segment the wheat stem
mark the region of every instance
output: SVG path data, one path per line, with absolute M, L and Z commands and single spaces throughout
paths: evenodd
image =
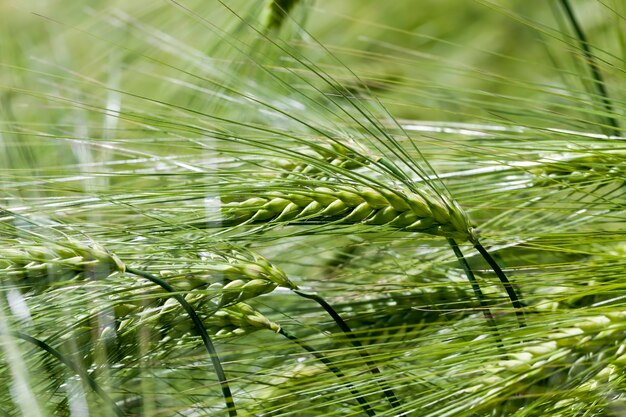
M 230 417 L 236 417 L 237 413 L 233 398 L 226 375 L 214 346 L 209 336 L 205 327 L 193 308 L 172 286 L 165 281 L 145 271 L 139 270 L 133 268 L 127 267 L 125 271 L 147 279 L 163 288 L 168 292 L 172 293 L 172 297 L 183 307 L 193 322 L 194 327 L 201 337 L 212 362 L 217 376 L 228 411 Z
M 363 349 L 363 346 L 357 337 L 353 333 L 351 329 L 345 321 L 341 317 L 332 306 L 325 301 L 322 297 L 316 294 L 307 293 L 300 290 L 294 290 L 295 293 L 305 298 L 310 299 L 315 301 L 324 308 L 344 333 L 352 345 L 364 360 L 369 369 L 372 374 L 381 374 L 381 372 L 375 363 L 370 359 L 370 355 Z M 388 400 L 392 407 L 396 408 L 401 405 L 394 392 L 384 379 L 379 381 L 379 382 L 385 396 Z
M 511 303 L 515 309 L 515 313 L 520 327 L 526 327 L 524 312 L 522 311 L 523 306 L 514 288 L 503 271 L 495 260 L 477 239 L 472 243 L 484 259 L 485 259 L 501 282 L 510 299 Z
M 278 333 L 297 344 L 302 348 L 310 353 L 321 362 L 340 379 L 344 379 L 345 375 L 340 369 L 333 365 L 331 361 L 311 347 L 303 342 L 298 338 L 286 332 L 285 330 L 281 329 Z M 364 399 L 360 393 L 350 382 L 346 382 L 346 386 L 350 389 L 350 391 L 355 397 L 357 401 L 361 406 L 366 414 L 369 416 L 375 416 L 375 414 L 368 402 Z
M 101 397 L 105 403 L 109 404 L 114 413 L 119 417 L 123 417 L 124 413 L 119 407 L 97 383 L 91 375 L 79 366 L 76 365 L 57 350 L 45 342 L 21 332 L 11 332 L 11 336 L 21 339 L 34 345 L 48 353 L 75 373 L 85 382 L 89 385 L 91 389 Z
M 471 268 L 455 240 L 448 237 L 448 242 L 456 256 L 458 261 L 465 273 L 467 278 L 471 285 L 474 293 L 478 300 L 488 324 L 493 330 L 500 347 L 502 347 L 502 343 L 496 323 L 480 287 Z
M 608 114 L 606 119 L 611 128 L 609 133 L 616 136 L 620 134 L 620 128 L 616 118 L 611 115 L 614 111 L 607 91 L 605 82 L 593 55 L 586 36 L 574 13 L 573 9 L 568 0 L 560 0 L 560 4 L 565 11 L 565 14 L 570 22 L 578 39 L 581 48 L 592 75 L 593 83 L 597 93 L 600 97 L 605 110 Z

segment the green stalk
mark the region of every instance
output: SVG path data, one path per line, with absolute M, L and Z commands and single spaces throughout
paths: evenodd
M 448 242 L 456 256 L 458 261 L 465 273 L 467 278 L 471 285 L 474 293 L 478 300 L 486 320 L 487 320 L 488 324 L 493 330 L 495 335 L 501 346 L 502 344 L 498 329 L 494 318 L 490 310 L 485 297 L 467 261 L 455 240 L 451 238 L 447 238 Z
M 363 346 L 356 336 L 355 337 L 351 329 L 348 325 L 334 309 L 331 305 L 326 302 L 322 297 L 316 294 L 307 293 L 300 290 L 294 290 L 295 293 L 305 298 L 310 299 L 315 301 L 324 308 L 344 333 L 352 345 L 358 352 L 369 368 L 370 372 L 373 374 L 381 375 L 381 372 L 370 356 L 367 351 L 363 350 Z M 384 379 L 380 379 L 379 382 L 385 396 L 392 407 L 396 408 L 401 405 L 394 392 Z
M 233 398 L 226 375 L 216 351 L 204 325 L 191 305 L 169 284 L 163 280 L 145 271 L 133 269 L 135 268 L 126 267 L 127 272 L 147 279 L 160 286 L 168 292 L 172 293 L 172 297 L 174 297 L 184 309 L 192 320 L 194 327 L 202 339 L 205 347 L 210 357 L 216 373 L 228 411 L 230 417 L 236 417 L 237 413 Z
M 278 333 L 297 344 L 302 348 L 310 353 L 321 362 L 340 379 L 344 379 L 345 375 L 340 369 L 333 365 L 331 361 L 295 336 L 289 334 L 285 331 L 282 328 Z M 369 416 L 375 416 L 375 414 L 368 402 L 364 399 L 360 393 L 350 382 L 346 382 L 346 386 L 350 389 L 350 391 L 355 397 L 357 401 L 361 406 L 366 414 Z
M 67 358 L 56 349 L 45 342 L 23 333 L 19 332 L 11 332 L 11 335 L 30 343 L 47 352 L 60 362 L 66 366 L 80 377 L 83 381 L 87 383 L 94 392 L 102 398 L 104 402 L 110 406 L 116 416 L 123 417 L 124 413 L 119 407 L 97 383 L 93 377 L 83 369 Z
M 301 0 L 271 0 L 265 5 L 264 15 L 265 13 L 263 25 L 267 30 L 279 30 L 290 12 L 297 4 Z
M 523 307 L 517 294 L 514 288 L 503 271 L 495 260 L 477 239 L 473 244 L 474 246 L 485 260 L 490 266 L 503 285 L 515 310 L 519 325 L 519 327 L 526 327 L 524 312 L 522 311 Z
M 593 83 L 597 93 L 601 98 L 602 103 L 607 113 L 607 122 L 612 127 L 611 134 L 617 136 L 620 134 L 620 128 L 616 118 L 610 115 L 614 111 L 607 91 L 605 82 L 593 55 L 586 36 L 576 17 L 572 8 L 568 0 L 560 0 L 560 3 L 565 12 L 565 14 L 573 28 L 590 70 L 593 79 Z

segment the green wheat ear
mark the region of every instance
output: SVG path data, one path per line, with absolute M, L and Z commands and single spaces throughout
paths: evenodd
M 188 268 L 175 270 L 164 270 L 159 273 L 164 277 L 179 277 L 176 282 L 179 287 L 190 291 L 205 288 L 221 295 L 218 305 L 221 307 L 251 299 L 264 294 L 268 294 L 278 287 L 294 289 L 298 286 L 291 282 L 283 271 L 262 256 L 251 251 L 237 250 L 212 252 L 204 249 L 200 259 L 191 263 Z
M 24 244 L 16 242 L 14 248 L 0 248 L 0 273 L 28 289 L 35 288 L 70 279 L 81 274 L 91 274 L 95 276 L 107 276 L 114 272 L 125 272 L 126 266 L 118 257 L 97 244 L 89 246 L 77 242 L 67 241 L 60 244 L 53 244 L 44 246 L 32 244 Z
M 226 224 L 276 223 L 295 223 L 308 224 L 330 223 L 351 225 L 358 224 L 374 226 L 385 226 L 409 232 L 419 232 L 453 238 L 461 242 L 476 239 L 469 217 L 458 204 L 441 196 L 435 196 L 424 191 L 412 192 L 405 192 L 398 190 L 376 190 L 372 188 L 344 185 L 322 187 L 295 188 L 290 192 L 275 191 L 263 193 L 243 201 L 228 203 L 222 207 Z
M 234 335 L 241 335 L 260 330 L 269 330 L 279 334 L 281 327 L 277 324 L 267 318 L 257 310 L 245 303 L 238 303 L 231 306 L 223 308 L 217 311 L 211 319 L 208 325 L 214 329 L 216 337 L 224 337 Z
M 625 156 L 615 153 L 604 153 L 596 152 L 592 154 L 570 157 L 563 157 L 561 161 L 553 158 L 546 162 L 531 169 L 531 173 L 535 175 L 534 184 L 540 186 L 551 185 L 564 186 L 578 185 L 582 186 L 589 185 L 595 185 L 599 186 L 611 183 L 622 184 L 626 181 L 626 161 Z

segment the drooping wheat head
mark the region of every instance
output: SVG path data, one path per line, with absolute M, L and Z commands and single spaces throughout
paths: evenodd
M 358 224 L 377 226 L 385 226 L 408 232 L 420 232 L 440 236 L 450 237 L 462 241 L 476 239 L 468 216 L 456 203 L 441 196 L 436 196 L 424 191 L 414 193 L 395 190 L 375 190 L 371 188 L 343 185 L 323 187 L 303 187 L 287 192 L 276 191 L 266 192 L 260 190 L 257 196 L 238 202 L 228 203 L 222 207 L 227 223 L 242 224 L 267 223 L 289 223 L 310 224 L 329 223 L 349 225 Z

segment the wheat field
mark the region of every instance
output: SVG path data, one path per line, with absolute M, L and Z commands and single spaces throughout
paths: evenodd
M 433 0 L 381 2 L 370 0 L 205 0 L 125 1 L 10 0 L 0 6 L 0 415 L 10 417 L 216 416 L 619 417 L 626 414 L 626 6 L 623 0 Z

